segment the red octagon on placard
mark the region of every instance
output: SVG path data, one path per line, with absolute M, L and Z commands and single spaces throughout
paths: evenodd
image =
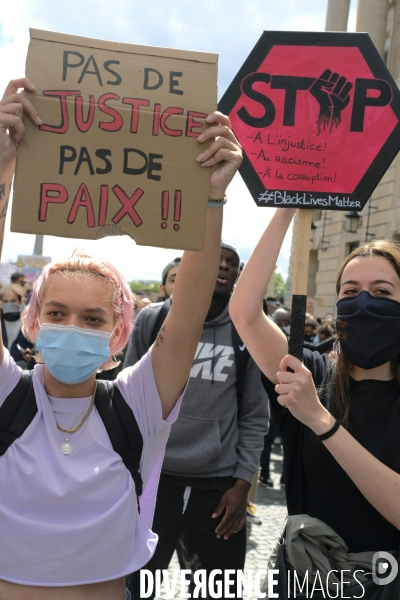
M 245 157 L 241 172 L 256 202 L 261 205 L 296 204 L 311 208 L 317 207 L 344 210 L 361 210 L 399 149 L 399 94 L 398 89 L 367 34 L 315 34 L 280 32 L 265 32 L 220 102 L 220 110 L 229 114 L 234 132 L 242 145 Z

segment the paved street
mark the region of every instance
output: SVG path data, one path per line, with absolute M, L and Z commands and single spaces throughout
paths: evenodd
M 282 530 L 287 512 L 286 511 L 285 496 L 284 487 L 280 487 L 280 478 L 282 470 L 282 447 L 274 445 L 272 450 L 271 459 L 271 477 L 274 483 L 274 488 L 266 488 L 262 486 L 258 485 L 256 504 L 257 502 L 257 512 L 262 519 L 262 525 L 248 525 L 248 532 L 247 550 L 245 568 L 245 572 L 250 569 L 254 572 L 261 569 L 265 569 L 267 564 L 268 558 L 271 553 Z M 172 569 L 179 569 L 179 564 L 175 553 L 170 565 L 170 571 L 172 577 Z M 167 596 L 163 585 L 162 589 L 161 598 L 166 600 Z M 179 592 L 174 598 L 180 598 Z
M 254 572 L 260 569 L 265 569 L 267 564 L 268 559 L 274 548 L 284 525 L 285 519 L 287 514 L 285 498 L 285 488 L 280 485 L 280 478 L 282 470 L 282 453 L 281 446 L 273 446 L 273 451 L 271 457 L 271 466 L 272 468 L 271 477 L 274 483 L 274 488 L 266 488 L 262 486 L 258 486 L 256 502 L 257 504 L 257 512 L 262 519 L 262 524 L 249 526 L 245 570 L 250 569 Z

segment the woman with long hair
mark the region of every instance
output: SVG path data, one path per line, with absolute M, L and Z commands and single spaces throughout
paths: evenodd
M 24 331 L 39 353 L 32 380 L 37 411 L 27 428 L 0 456 L 0 600 L 121 600 L 130 596 L 125 587 L 125 576 L 146 564 L 154 551 L 157 540 L 151 529 L 160 469 L 171 424 L 177 417 L 180 403 L 215 284 L 219 263 L 223 200 L 226 188 L 241 162 L 241 150 L 230 128 L 229 118 L 214 112 L 205 119 L 210 125 L 199 141 L 212 141 L 196 160 L 211 170 L 205 245 L 203 252 L 184 252 L 174 290 L 174 302 L 154 345 L 138 364 L 121 372 L 116 379 L 114 397 L 118 391 L 126 405 L 121 414 L 134 416 L 143 441 L 140 465 L 143 493 L 109 439 L 107 425 L 97 410 L 97 388 L 103 385 L 95 380 L 98 369 L 112 369 L 116 363 L 113 357 L 126 345 L 132 328 L 133 295 L 122 275 L 107 261 L 80 253 L 46 266 L 36 283 L 29 303 L 22 316 Z M 36 91 L 29 79 L 11 80 L 0 103 L 0 232 L 0 252 L 3 244 L 4 224 L 18 144 L 24 134 L 23 111 L 38 126 L 42 121 L 21 89 Z M 0 340 L 0 430 L 6 428 L 7 433 L 0 432 L 0 450 L 10 434 L 2 408 L 5 404 L 11 413 L 10 399 L 24 377 Z
M 277 209 L 246 266 L 236 287 L 230 305 L 230 313 L 240 336 L 263 373 L 263 380 L 279 425 L 285 450 L 285 480 L 289 515 L 306 514 L 325 523 L 343 539 L 350 553 L 369 551 L 395 551 L 400 545 L 400 267 L 400 250 L 390 241 L 372 241 L 357 249 L 348 256 L 339 270 L 337 281 L 337 311 L 338 361 L 333 365 L 326 356 L 305 349 L 303 363 L 288 354 L 287 338 L 274 323 L 264 315 L 262 308 L 263 295 L 273 272 L 285 234 L 295 211 L 291 209 Z

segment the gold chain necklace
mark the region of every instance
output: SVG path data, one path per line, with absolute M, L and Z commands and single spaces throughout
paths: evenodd
M 84 424 L 86 422 L 92 411 L 94 404 L 97 387 L 97 381 L 95 381 L 94 391 L 93 391 L 91 403 L 87 411 L 78 426 L 71 430 L 70 429 L 66 429 L 60 426 L 56 419 L 57 428 L 62 432 L 72 434 L 78 431 Z M 72 453 L 73 447 L 71 443 L 69 442 L 69 438 L 66 438 L 62 444 L 60 445 L 60 449 L 63 454 L 68 455 Z

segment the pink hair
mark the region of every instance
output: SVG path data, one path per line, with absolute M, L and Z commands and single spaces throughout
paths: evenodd
M 113 356 L 117 355 L 127 345 L 133 326 L 133 313 L 135 298 L 128 283 L 112 264 L 105 260 L 94 257 L 76 250 L 71 256 L 45 266 L 41 274 L 34 284 L 30 302 L 21 315 L 23 332 L 31 341 L 35 342 L 34 328 L 36 319 L 40 312 L 41 301 L 48 287 L 50 278 L 54 274 L 62 274 L 66 276 L 82 275 L 102 278 L 109 284 L 112 291 L 112 306 L 116 321 L 122 320 L 124 330 L 118 343 L 113 349 Z M 120 363 L 110 356 L 109 360 L 102 364 L 100 368 L 104 370 L 112 369 Z

